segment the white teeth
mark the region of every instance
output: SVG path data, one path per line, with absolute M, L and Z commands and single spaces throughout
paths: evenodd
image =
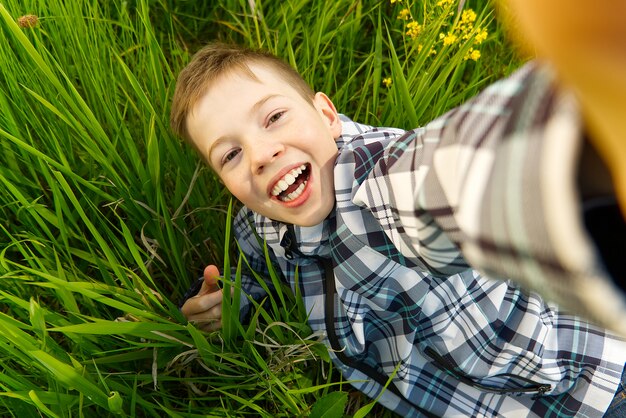
M 290 185 L 294 184 L 298 176 L 306 169 L 306 165 L 303 164 L 287 173 L 282 179 L 278 181 L 274 187 L 271 192 L 272 196 L 278 196 L 280 193 L 285 191 Z M 287 196 L 286 199 L 291 200 L 296 197 L 299 196 L 304 188 L 303 186 L 307 182 L 303 182 L 298 188 Z M 291 196 L 297 194 L 297 196 L 291 198 Z
M 281 199 L 283 202 L 287 202 L 295 199 L 301 195 L 307 183 L 305 180 L 298 188 L 291 193 L 289 194 L 285 197 Z
M 284 180 L 289 184 L 287 185 L 291 185 L 295 182 L 296 178 L 290 173 L 288 173 L 284 178 Z

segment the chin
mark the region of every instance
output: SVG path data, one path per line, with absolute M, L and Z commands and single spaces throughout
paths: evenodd
M 290 222 L 294 225 L 302 227 L 311 227 L 317 225 L 322 222 L 325 218 L 322 219 L 317 221 L 313 220 L 312 220 L 308 222 L 305 221 L 303 222 L 299 220 L 292 222 Z
M 299 216 L 294 218 L 290 223 L 295 225 L 303 227 L 311 227 L 319 224 L 323 222 L 329 215 L 331 213 L 334 206 L 334 200 L 332 205 L 328 208 L 321 208 L 314 213 L 307 216 Z

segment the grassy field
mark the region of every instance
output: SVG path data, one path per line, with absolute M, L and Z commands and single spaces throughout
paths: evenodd
M 220 416 L 392 416 L 351 389 L 329 362 L 325 348 L 305 324 L 306 313 L 287 288 L 254 313 L 249 324 L 238 323 L 236 304 L 225 301 L 224 329 L 208 335 L 187 324 L 176 306 L 180 297 L 208 262 L 241 268 L 229 232 L 230 197 L 189 148 L 171 134 L 168 126 L 169 104 L 176 75 L 203 43 L 216 39 L 269 49 L 293 64 L 316 89 L 328 93 L 340 111 L 363 123 L 410 128 L 421 125 L 475 94 L 488 83 L 512 71 L 519 64 L 488 1 L 466 1 L 462 11 L 454 0 L 391 1 L 237 0 L 129 0 L 121 1 L 5 0 L 0 3 L 0 287 L 0 416 L 30 417 L 171 416 L 181 417 Z

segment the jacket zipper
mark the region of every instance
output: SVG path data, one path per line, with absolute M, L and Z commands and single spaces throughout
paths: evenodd
M 449 374 L 460 381 L 480 390 L 488 392 L 503 394 L 514 393 L 528 393 L 537 392 L 533 398 L 536 398 L 542 396 L 550 390 L 551 386 L 548 384 L 540 384 L 526 378 L 515 375 L 504 374 L 500 376 L 514 376 L 518 379 L 529 383 L 529 386 L 511 389 L 505 388 L 499 388 L 481 384 L 475 381 L 465 374 L 461 373 L 456 370 L 456 367 L 430 347 L 426 347 L 424 351 L 437 365 Z
M 295 234 L 293 225 L 289 224 L 287 232 L 284 236 L 280 244 L 284 248 L 286 258 L 290 259 L 294 259 L 294 253 L 302 257 L 312 258 L 319 262 L 323 268 L 324 272 L 325 314 L 325 322 L 328 341 L 336 357 L 346 366 L 359 371 L 378 383 L 382 392 L 387 385 L 386 390 L 391 392 L 408 403 L 423 415 L 429 418 L 437 418 L 437 416 L 428 411 L 423 409 L 404 397 L 404 396 L 393 383 L 387 384 L 388 377 L 376 369 L 364 363 L 355 360 L 346 355 L 343 348 L 339 343 L 339 339 L 335 331 L 335 318 L 334 305 L 336 292 L 334 270 L 334 264 L 332 259 L 315 256 L 306 256 L 300 252 Z

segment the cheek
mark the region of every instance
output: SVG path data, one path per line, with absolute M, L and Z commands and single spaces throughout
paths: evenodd
M 338 154 L 336 143 L 333 141 L 334 142 L 329 142 L 325 148 L 324 157 L 325 161 L 327 161 L 331 168 L 331 170 L 333 166 Z
M 258 200 L 257 196 L 254 192 L 252 184 L 244 176 L 235 174 L 233 175 L 224 176 L 221 180 L 224 185 L 236 199 L 249 206 L 253 204 Z
M 233 180 L 230 176 L 218 176 L 221 184 L 227 189 L 237 198 L 239 198 L 240 193 L 241 194 L 240 190 L 238 190 L 237 186 L 237 182 Z
M 222 181 L 224 185 L 235 197 L 240 198 L 240 196 L 244 195 L 243 189 L 242 188 L 240 182 L 234 181 L 231 179 L 222 179 Z

